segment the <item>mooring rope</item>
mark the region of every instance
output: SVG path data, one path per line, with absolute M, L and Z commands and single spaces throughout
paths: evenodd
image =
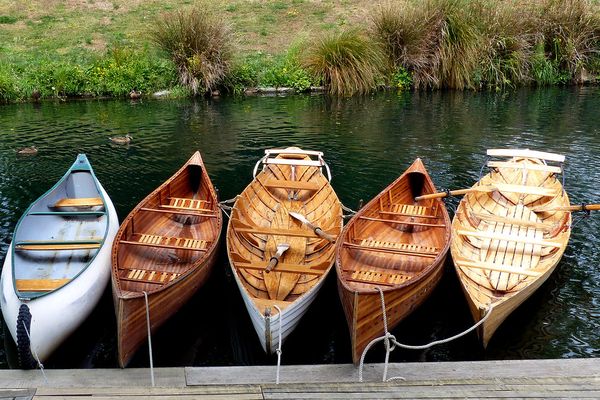
M 276 380 L 276 384 L 279 384 L 280 380 L 280 370 L 282 350 L 282 321 L 283 313 L 281 309 L 276 305 L 274 305 L 274 308 L 278 310 L 279 314 L 279 322 L 278 343 L 278 347 L 276 351 L 278 359 L 277 358 Z
M 342 203 L 340 203 L 341 205 L 342 210 L 346 212 L 347 213 L 343 215 L 343 218 L 347 218 L 351 217 L 356 214 L 357 211 L 353 210 Z
M 30 334 L 27 327 L 25 323 L 25 321 L 22 321 L 25 331 L 29 341 L 30 352 L 32 352 L 34 357 L 37 362 L 43 377 L 46 384 L 48 384 L 48 380 L 46 375 L 45 372 L 44 367 L 41 361 L 40 360 L 38 355 L 34 348 L 33 348 Z
M 153 362 L 153 355 L 151 337 L 150 317 L 149 310 L 149 306 L 148 295 L 146 291 L 143 291 L 145 299 L 146 312 L 147 330 L 148 341 L 149 355 L 150 366 L 151 378 L 151 383 L 153 388 L 155 385 L 154 371 Z
M 392 377 L 388 379 L 387 377 L 389 358 L 389 354 L 397 347 L 414 350 L 419 350 L 426 349 L 439 344 L 443 344 L 457 339 L 464 336 L 474 330 L 486 321 L 490 314 L 493 307 L 494 306 L 490 304 L 484 317 L 475 324 L 466 330 L 460 333 L 445 339 L 434 341 L 424 345 L 408 345 L 400 343 L 396 340 L 395 336 L 389 333 L 388 329 L 387 318 L 384 295 L 381 287 L 376 287 L 380 295 L 382 310 L 382 314 L 384 326 L 384 336 L 372 340 L 365 348 L 361 356 L 359 367 L 359 382 L 363 382 L 363 374 L 364 360 L 369 349 L 375 344 L 381 341 L 384 341 L 386 352 L 383 378 L 383 382 L 395 380 L 404 380 L 404 377 Z
M 230 211 L 234 208 L 228 204 L 234 204 L 237 199 L 238 196 L 234 196 L 236 197 L 226 200 L 220 201 L 218 204 L 221 209 L 226 216 L 230 219 Z

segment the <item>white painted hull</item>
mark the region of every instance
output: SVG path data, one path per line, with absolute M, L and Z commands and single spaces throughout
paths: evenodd
M 276 309 L 272 309 L 272 315 L 269 317 L 265 317 L 264 310 L 259 310 L 250 297 L 239 278 L 235 269 L 232 269 L 235 278 L 253 325 L 263 349 L 268 354 L 274 354 L 279 345 L 280 315 Z M 281 322 L 281 341 L 283 343 L 289 334 L 293 331 L 316 297 L 320 289 L 323 285 L 327 274 L 331 268 L 331 265 L 328 270 L 317 284 L 297 299 L 289 306 L 283 309 L 283 318 Z
M 11 244 L 4 263 L 0 280 L 0 285 L 2 293 L 0 297 L 0 305 L 4 319 L 13 339 L 17 344 L 17 320 L 20 306 L 25 303 L 29 308 L 32 317 L 29 332 L 30 333 L 32 354 L 43 363 L 51 354 L 90 314 L 102 296 L 110 277 L 112 243 L 119 227 L 118 218 L 113 204 L 102 186 L 98 183 L 104 197 L 109 218 L 108 231 L 103 244 L 94 259 L 86 269 L 71 282 L 58 290 L 30 301 L 20 300 L 15 292 L 13 284 L 12 261 L 11 255 L 15 244 Z

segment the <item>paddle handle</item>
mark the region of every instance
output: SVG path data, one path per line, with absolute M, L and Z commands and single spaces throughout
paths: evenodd
M 572 211 L 570 212 L 577 211 L 596 211 L 600 210 L 600 204 L 583 204 L 579 205 L 565 206 L 560 206 L 549 208 L 542 211 Z
M 318 227 L 317 226 L 314 230 L 315 234 L 320 237 L 324 239 L 330 241 L 328 242 L 335 243 L 336 241 L 336 237 L 325 232 L 320 228 Z
M 463 189 L 453 190 L 445 192 L 441 192 L 415 197 L 416 202 L 417 201 L 430 199 L 443 198 L 447 197 L 449 195 L 453 196 L 462 195 L 476 190 L 472 188 L 467 188 L 469 189 Z
M 266 268 L 265 267 L 265 272 L 268 273 L 272 271 L 274 267 L 278 264 L 279 260 L 279 259 L 278 255 L 276 255 L 272 257 L 271 258 Z

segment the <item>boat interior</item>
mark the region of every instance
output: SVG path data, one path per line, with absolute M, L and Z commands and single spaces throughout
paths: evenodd
M 130 292 L 155 291 L 184 275 L 193 268 L 195 262 L 202 259 L 218 235 L 220 209 L 207 183 L 202 176 L 202 166 L 194 164 L 188 164 L 182 173 L 150 195 L 126 223 L 118 246 L 128 246 L 127 251 L 119 251 L 117 257 L 119 283 L 121 290 Z

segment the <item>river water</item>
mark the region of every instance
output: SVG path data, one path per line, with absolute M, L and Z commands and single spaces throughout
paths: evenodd
M 573 203 L 600 203 L 600 87 L 528 89 L 504 93 L 441 92 L 389 93 L 346 99 L 329 99 L 323 96 L 256 97 L 185 101 L 80 101 L 0 106 L 0 255 L 4 257 L 17 220 L 29 204 L 54 184 L 72 163 L 78 153 L 85 152 L 123 220 L 133 206 L 178 169 L 195 150 L 200 150 L 210 175 L 223 200 L 236 196 L 251 180 L 253 167 L 265 148 L 292 146 L 323 151 L 333 174 L 332 184 L 344 204 L 355 209 L 360 199 L 368 200 L 393 180 L 417 157 L 422 157 L 438 188 L 465 188 L 476 182 L 488 148 L 527 148 L 566 154 L 566 188 Z M 553 276 L 499 328 L 486 352 L 479 346 L 474 332 L 456 341 L 424 351 L 395 350 L 391 361 L 423 361 L 600 357 L 600 249 L 600 215 L 593 215 L 575 225 L 568 249 Z M 264 355 L 229 270 L 223 244 L 221 254 L 211 278 L 190 302 L 153 336 L 155 366 L 275 364 L 277 358 Z M 332 271 L 319 297 L 283 347 L 283 364 L 350 363 L 349 338 Z M 442 281 L 429 300 L 392 332 L 403 343 L 421 344 L 453 335 L 473 324 L 450 261 Z M 116 367 L 116 324 L 109 288 L 93 314 L 45 365 L 53 368 Z M 7 368 L 13 363 L 10 343 L 0 349 L 0 367 Z M 128 147 L 111 144 L 109 136 L 132 134 L 133 141 Z M 15 148 L 36 145 L 40 153 L 32 157 L 17 156 Z M 142 347 L 130 366 L 148 366 L 147 350 Z M 383 362 L 383 351 L 379 348 L 371 352 L 368 361 Z

